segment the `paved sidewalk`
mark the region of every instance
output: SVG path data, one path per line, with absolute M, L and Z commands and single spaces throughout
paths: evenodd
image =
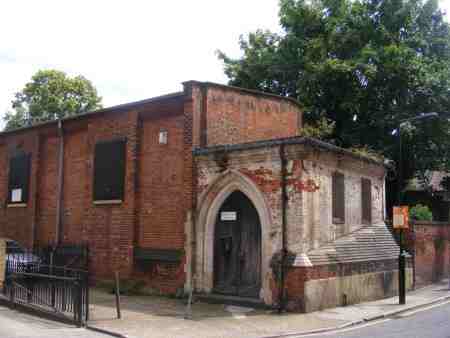
M 130 296 L 126 297 L 122 296 L 122 319 L 116 319 L 115 300 L 113 295 L 97 290 L 92 291 L 90 326 L 119 334 L 126 337 L 141 338 L 152 337 L 156 338 L 165 337 L 219 338 L 238 337 L 248 338 L 265 337 L 274 337 L 292 334 L 333 329 L 375 319 L 414 307 L 420 307 L 446 298 L 450 299 L 450 293 L 447 282 L 436 284 L 408 293 L 406 305 L 398 305 L 398 298 L 394 297 L 378 301 L 324 310 L 307 314 L 287 314 L 279 315 L 270 311 L 221 305 L 217 304 L 195 303 L 192 308 L 192 319 L 188 320 L 184 319 L 185 305 L 180 300 L 149 296 L 145 297 Z

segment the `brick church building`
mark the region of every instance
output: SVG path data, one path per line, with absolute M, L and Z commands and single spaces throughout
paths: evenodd
M 289 309 L 306 311 L 389 296 L 396 292 L 398 248 L 385 224 L 385 168 L 383 164 L 329 144 L 302 136 L 302 108 L 295 100 L 260 92 L 210 83 L 189 81 L 181 92 L 116 106 L 81 115 L 0 134 L 0 236 L 15 239 L 29 247 L 61 243 L 86 243 L 89 247 L 90 272 L 93 280 L 111 279 L 117 270 L 122 277 L 144 281 L 154 292 L 169 294 L 194 289 L 196 293 L 213 297 L 230 297 L 277 306 L 282 299 Z

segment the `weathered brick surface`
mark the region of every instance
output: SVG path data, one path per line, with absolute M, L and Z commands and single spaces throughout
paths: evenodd
M 360 186 L 362 176 L 372 179 L 372 224 L 382 223 L 384 206 L 384 167 L 348 156 L 326 151 L 318 151 L 306 145 L 287 145 L 286 149 L 287 163 L 287 175 L 286 180 L 288 197 L 286 230 L 288 251 L 295 254 L 305 253 L 362 227 L 361 214 L 361 199 Z M 242 180 L 250 180 L 261 194 L 269 211 L 268 229 L 263 229 L 263 241 L 267 241 L 263 254 L 266 273 L 264 277 L 263 286 L 266 302 L 276 302 L 278 289 L 270 265 L 270 258 L 281 250 L 282 235 L 281 162 L 278 147 L 264 147 L 224 153 L 214 153 L 196 156 L 198 206 L 199 214 L 211 204 L 211 209 L 216 199 L 231 185 L 233 189 L 245 191 L 249 187 Z M 334 225 L 332 221 L 331 208 L 332 195 L 331 188 L 331 175 L 337 169 L 345 175 L 346 223 L 342 225 Z M 300 270 L 289 271 L 286 286 L 291 297 L 302 297 L 301 278 L 313 279 L 331 276 L 328 270 L 314 269 L 304 276 L 298 274 Z M 213 254 L 206 244 L 206 249 L 198 246 L 197 261 L 203 270 L 200 274 L 198 288 L 206 292 L 212 285 L 212 272 L 207 259 L 202 253 Z M 197 224 L 197 238 L 207 243 L 212 242 L 213 238 L 203 238 L 211 234 L 207 228 L 214 225 Z M 352 268 L 352 273 L 357 274 L 361 271 Z M 271 297 L 266 296 L 271 292 Z
M 89 201 L 85 193 L 87 182 L 90 176 L 88 171 L 86 155 L 87 153 L 87 139 L 88 135 L 86 129 L 80 129 L 82 130 L 69 131 L 65 136 L 64 166 L 63 199 L 63 241 L 69 243 L 78 243 L 86 241 L 86 228 L 84 225 L 84 212 L 90 205 Z
M 0 181 L 3 185 L 0 189 L 0 198 L 2 209 L 0 212 L 0 233 L 3 237 L 18 239 L 26 246 L 32 247 L 34 238 L 34 229 L 36 221 L 36 198 L 39 156 L 39 148 L 40 140 L 37 131 L 31 131 L 26 135 L 15 135 L 9 138 L 7 143 L 5 140 L 0 141 L 2 147 L 0 155 L 1 159 L 2 170 L 0 170 Z M 26 207 L 16 207 L 12 208 L 7 206 L 8 190 L 9 162 L 10 157 L 19 149 L 32 154 L 31 161 L 31 172 L 29 186 L 29 195 L 28 202 Z
M 298 105 L 287 99 L 270 95 L 255 94 L 250 91 L 241 91 L 235 88 L 213 84 L 190 82 L 192 94 L 195 99 L 193 108 L 194 126 L 194 146 L 208 146 L 224 144 L 236 144 L 264 140 L 298 136 L 302 125 L 302 113 Z
M 414 233 L 408 230 L 407 237 L 409 250 L 415 257 L 416 286 L 421 286 L 433 283 L 449 276 L 450 270 L 450 224 L 446 223 L 417 221 L 412 223 Z
M 46 136 L 41 138 L 41 157 L 39 163 L 40 171 L 42 174 L 38 179 L 38 213 L 36 229 L 37 241 L 38 246 L 45 246 L 54 243 L 56 239 L 56 212 L 58 183 L 55 178 L 58 176 L 58 158 L 59 140 L 56 136 L 48 137 Z

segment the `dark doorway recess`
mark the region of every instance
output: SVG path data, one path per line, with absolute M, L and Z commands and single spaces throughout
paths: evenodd
M 239 191 L 235 191 L 227 198 L 220 209 L 216 220 L 214 246 L 214 292 L 222 294 L 246 297 L 253 297 L 258 298 L 261 286 L 261 228 L 259 216 L 253 204 L 246 195 Z

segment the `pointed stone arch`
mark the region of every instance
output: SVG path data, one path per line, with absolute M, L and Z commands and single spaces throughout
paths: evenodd
M 272 300 L 272 296 L 270 288 L 270 260 L 275 250 L 271 244 L 270 237 L 270 232 L 272 221 L 269 206 L 264 195 L 255 183 L 249 178 L 238 171 L 232 170 L 227 170 L 217 178 L 199 198 L 196 226 L 196 287 L 197 291 L 208 293 L 212 291 L 214 280 L 214 238 L 215 226 L 218 213 L 221 207 L 228 197 L 235 191 L 239 191 L 246 195 L 253 204 L 259 215 L 261 226 L 261 286 L 260 298 L 267 304 L 271 304 Z

